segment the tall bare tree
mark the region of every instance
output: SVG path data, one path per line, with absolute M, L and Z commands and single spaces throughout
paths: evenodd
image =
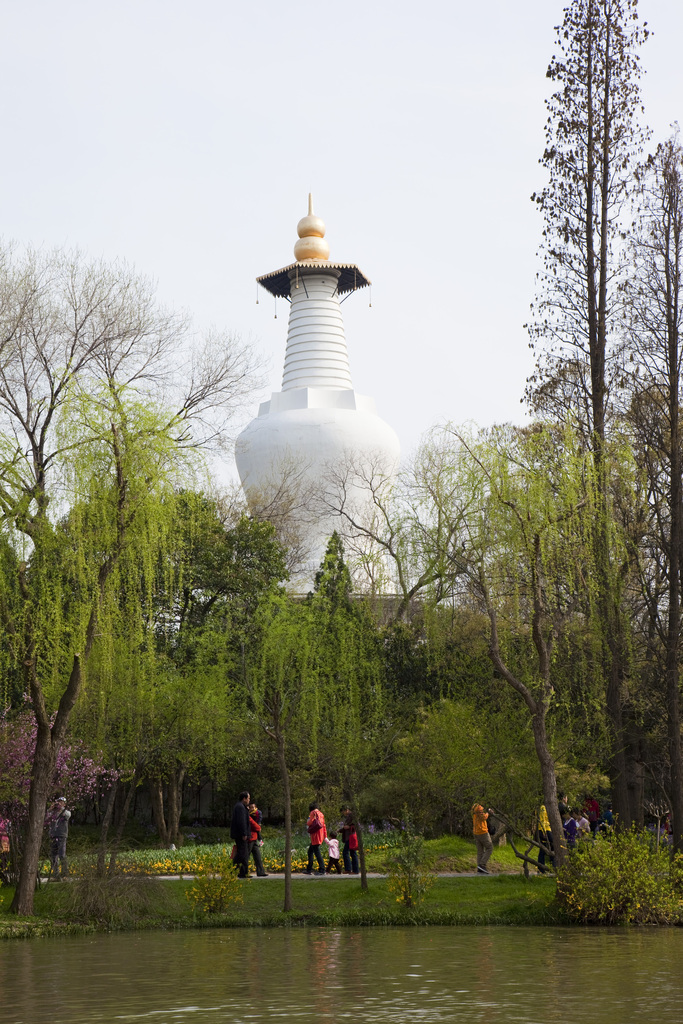
M 461 524 L 446 508 L 455 509 L 457 505 L 448 489 L 452 488 L 451 451 L 439 446 L 439 432 L 435 431 L 420 448 L 411 464 L 404 467 L 395 480 L 388 478 L 383 459 L 363 458 L 350 453 L 337 467 L 330 467 L 327 483 L 325 513 L 337 517 L 356 588 L 369 595 L 383 598 L 383 617 L 391 621 L 408 621 L 415 602 L 427 598 L 438 603 L 449 594 L 461 570 L 456 554 L 461 540 Z
M 641 111 L 639 48 L 647 36 L 647 28 L 639 22 L 637 0 L 574 0 L 565 8 L 563 24 L 556 29 L 558 48 L 546 75 L 558 87 L 547 102 L 546 145 L 541 162 L 550 177 L 545 189 L 531 197 L 543 213 L 544 225 L 539 297 L 532 309 L 530 337 L 537 356 L 537 370 L 528 382 L 527 397 L 534 410 L 563 418 L 569 410 L 581 429 L 593 456 L 600 497 L 594 532 L 599 601 L 605 632 L 602 665 L 612 736 L 611 782 L 615 809 L 624 824 L 631 820 L 623 710 L 624 679 L 628 670 L 622 590 L 627 567 L 615 564 L 610 548 L 608 503 L 610 497 L 609 462 L 606 447 L 609 437 L 610 398 L 619 376 L 618 314 L 620 303 L 619 288 L 627 274 L 626 251 L 622 243 L 625 205 L 629 198 L 630 169 L 640 153 L 646 133 L 638 124 Z
M 641 216 L 632 240 L 633 274 L 627 289 L 627 330 L 631 353 L 627 414 L 646 476 L 650 516 L 641 568 L 642 587 L 665 676 L 670 775 L 670 793 L 674 847 L 679 852 L 683 846 L 683 777 L 680 700 L 681 612 L 681 579 L 683 552 L 683 459 L 681 431 L 681 323 L 683 311 L 683 152 L 676 134 L 660 146 L 638 172 Z

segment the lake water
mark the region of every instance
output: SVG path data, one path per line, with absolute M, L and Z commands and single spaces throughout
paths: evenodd
M 683 1021 L 683 929 L 542 929 L 474 928 L 260 929 L 139 933 L 9 942 L 0 945 L 0 1020 L 5 1024 L 134 1024 L 208 1024 L 276 1021 L 312 1024 L 371 1022 L 448 1022 L 600 1024 L 625 1024 L 645 1020 Z

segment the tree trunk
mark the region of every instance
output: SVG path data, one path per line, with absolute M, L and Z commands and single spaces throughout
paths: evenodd
M 631 822 L 639 828 L 644 828 L 645 777 L 644 764 L 641 748 L 641 737 L 631 724 L 627 753 L 627 762 L 629 802 L 631 810 Z
M 107 795 L 107 802 L 105 812 L 101 822 L 100 844 L 98 852 L 97 869 L 97 873 L 98 877 L 104 877 L 105 873 L 107 848 L 107 837 L 113 814 L 118 786 L 118 780 L 115 780 Z
M 9 912 L 24 915 L 33 915 L 33 896 L 36 884 L 48 797 L 57 757 L 64 741 L 71 714 L 80 693 L 82 682 L 81 653 L 74 654 L 67 684 L 61 696 L 54 722 L 51 727 L 46 709 L 44 692 L 38 675 L 35 642 L 30 621 L 27 625 L 29 638 L 24 659 L 24 669 L 37 725 L 36 749 L 32 768 L 28 818 L 18 885 Z M 120 535 L 118 550 L 99 568 L 97 597 L 91 609 L 86 630 L 82 656 L 87 659 L 94 641 L 98 619 L 99 609 L 104 598 L 105 586 L 121 551 L 123 541 Z M 30 600 L 25 578 L 25 564 L 19 570 L 19 585 L 25 600 Z
M 511 672 L 501 656 L 498 635 L 496 611 L 486 598 L 491 629 L 489 655 L 495 668 L 505 680 L 523 699 L 531 715 L 536 753 L 541 769 L 544 799 L 553 838 L 555 863 L 558 868 L 563 862 L 566 850 L 564 831 L 559 813 L 555 767 L 547 739 L 546 720 L 548 703 L 552 690 L 550 679 L 551 662 L 549 645 L 544 638 L 542 626 L 544 617 L 539 572 L 535 569 L 533 576 L 534 582 L 532 634 L 538 658 L 539 674 L 542 680 L 540 698 L 535 698 L 529 688 Z M 536 559 L 539 552 L 539 539 L 536 535 L 535 542 Z
M 115 873 L 116 861 L 118 851 L 130 810 L 134 795 L 137 789 L 137 779 L 138 771 L 136 769 L 128 788 L 118 824 L 114 840 L 111 849 L 108 870 L 108 875 L 111 876 Z
M 545 809 L 551 826 L 553 842 L 553 850 L 556 869 L 560 867 L 566 854 L 566 845 L 563 826 L 559 811 L 556 777 L 554 761 L 550 752 L 546 732 L 545 711 L 543 707 L 538 707 L 536 712 L 532 716 L 532 726 L 534 737 L 535 747 L 541 770 Z
M 357 804 L 353 795 L 347 795 L 348 802 L 352 812 L 353 819 L 356 825 L 356 830 L 358 841 L 358 851 L 360 866 L 360 872 L 361 890 L 367 891 L 369 887 L 368 884 L 365 854 L 360 819 Z
M 678 308 L 681 271 L 679 263 L 681 251 L 680 169 L 675 178 L 676 187 L 674 191 L 676 215 L 671 226 L 673 236 L 667 256 L 667 325 L 670 384 L 669 391 L 669 403 L 671 470 L 670 548 L 668 570 L 668 615 L 666 645 L 666 690 L 668 737 L 671 773 L 673 851 L 678 853 L 683 851 L 683 754 L 681 741 L 680 680 L 679 666 L 681 631 L 681 559 L 683 555 L 683 500 L 680 416 L 680 377 L 679 373 L 680 351 L 678 326 L 679 312 Z
M 169 843 L 179 844 L 181 838 L 179 828 L 180 819 L 182 811 L 182 803 L 183 785 L 186 769 L 183 767 L 171 772 L 167 786 L 168 822 L 168 829 Z
M 608 669 L 608 683 L 606 691 L 606 708 L 610 726 L 611 749 L 609 767 L 609 772 L 613 806 L 617 827 L 628 828 L 632 821 L 631 801 L 629 796 L 625 730 L 623 722 L 622 695 L 623 690 L 620 641 L 614 626 L 608 624 L 610 649 L 610 655 Z M 609 610 L 604 613 L 609 617 Z
M 163 783 L 159 778 L 152 778 L 148 780 L 149 789 L 153 812 L 154 821 L 158 832 L 160 844 L 165 847 L 168 847 L 170 842 L 169 833 L 164 814 Z
M 53 747 L 51 731 L 48 725 L 39 723 L 32 770 L 27 823 L 24 831 L 22 856 L 19 871 L 19 879 L 10 911 L 19 915 L 32 915 L 34 896 L 38 875 L 40 857 L 49 793 L 53 775 L 56 755 Z
M 286 912 L 292 910 L 291 860 L 292 835 L 291 800 L 291 791 L 289 774 L 286 760 L 285 741 L 284 734 L 278 730 L 275 736 L 277 744 L 277 754 L 283 788 L 285 825 L 285 889 L 283 910 Z

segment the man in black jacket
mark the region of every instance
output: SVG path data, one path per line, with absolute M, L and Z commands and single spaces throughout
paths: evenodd
M 249 877 L 249 870 L 248 866 L 249 856 L 250 826 L 248 808 L 250 797 L 249 792 L 243 791 L 234 807 L 231 822 L 230 834 L 234 841 L 236 846 L 235 866 L 239 868 L 239 878 Z

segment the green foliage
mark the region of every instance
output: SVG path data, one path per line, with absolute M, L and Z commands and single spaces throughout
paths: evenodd
M 338 533 L 334 531 L 328 543 L 326 551 L 319 569 L 316 574 L 314 582 L 314 591 L 336 608 L 349 605 L 351 592 L 351 578 L 344 560 L 344 548 Z
M 580 841 L 566 859 L 557 876 L 557 901 L 570 919 L 585 924 L 662 924 L 680 920 L 683 894 L 683 857 L 677 855 L 673 862 L 664 848 L 657 849 L 651 835 L 632 829 Z
M 236 874 L 234 865 L 225 847 L 204 851 L 196 858 L 196 876 L 191 886 L 186 893 L 186 897 L 195 907 L 206 913 L 223 913 L 230 904 L 242 901 L 241 883 Z
M 425 860 L 425 847 L 424 838 L 413 830 L 412 825 L 406 824 L 398 844 L 389 858 L 389 876 L 388 889 L 405 908 L 413 908 L 421 903 L 434 882 L 434 876 Z
M 315 650 L 315 643 L 309 605 L 295 603 L 280 594 L 263 602 L 256 612 L 252 638 L 245 651 L 245 671 L 248 690 L 255 713 L 264 726 L 286 729 L 295 717 L 315 741 L 321 694 L 316 675 L 312 668 Z
M 474 794 L 484 794 L 487 803 L 505 809 L 507 815 L 531 822 L 540 789 L 540 777 L 530 729 L 520 706 L 504 693 L 504 708 L 496 708 L 485 693 L 477 700 L 451 700 L 446 698 L 420 711 L 410 732 L 397 740 L 395 765 L 384 781 L 382 800 L 389 799 L 395 808 L 405 801 L 417 826 L 432 836 L 443 830 L 471 832 L 471 817 L 469 812 Z

